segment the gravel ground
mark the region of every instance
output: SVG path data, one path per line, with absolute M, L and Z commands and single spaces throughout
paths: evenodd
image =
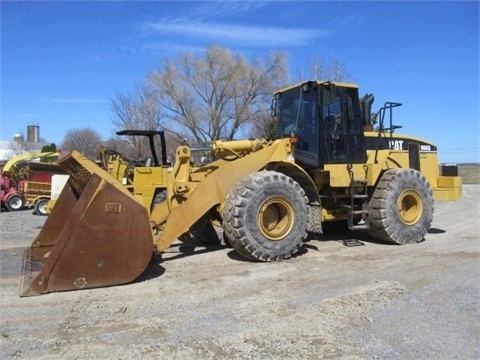
M 32 241 L 46 220 L 28 210 L 15 213 L 1 212 L 0 276 L 0 358 L 51 359 L 220 359 L 480 359 L 480 242 L 479 237 L 480 185 L 465 185 L 462 199 L 457 202 L 436 202 L 433 227 L 425 242 L 413 245 L 397 246 L 378 243 L 361 233 L 336 233 L 309 241 L 300 255 L 287 261 L 266 264 L 243 261 L 231 248 L 219 247 L 210 249 L 199 247 L 187 252 L 176 243 L 161 258 L 153 262 L 139 280 L 131 284 L 106 288 L 49 294 L 35 297 L 19 298 L 18 291 L 23 251 Z M 342 240 L 353 238 L 362 240 L 365 246 L 345 247 Z

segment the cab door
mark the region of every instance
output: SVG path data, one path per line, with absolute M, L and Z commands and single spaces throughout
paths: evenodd
M 331 103 L 322 106 L 322 110 L 323 146 L 325 163 L 362 163 L 366 161 L 366 154 L 363 130 L 358 97 L 358 89 L 343 88 L 337 87 L 335 97 Z

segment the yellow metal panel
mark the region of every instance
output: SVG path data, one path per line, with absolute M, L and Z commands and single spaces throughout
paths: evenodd
M 434 145 L 429 141 L 425 139 L 419 137 L 395 132 L 395 134 L 393 134 L 393 139 L 398 138 L 415 141 L 422 142 L 422 143 Z M 367 137 L 371 137 L 378 138 L 378 132 L 372 132 L 368 131 L 363 134 Z M 388 132 L 384 132 L 381 137 L 385 138 L 390 139 L 390 135 Z
M 180 202 L 172 202 L 173 207 L 168 217 L 162 232 L 159 238 L 154 240 L 158 250 L 161 251 L 169 247 L 174 240 L 184 233 L 202 216 L 210 209 L 214 206 L 222 203 L 229 192 L 235 184 L 246 176 L 254 172 L 262 169 L 271 162 L 283 161 L 287 161 L 291 155 L 291 145 L 289 139 L 282 139 L 270 144 L 264 148 L 243 157 L 239 158 L 234 161 L 224 161 L 220 160 L 208 165 L 213 171 L 207 175 L 203 181 L 199 183 L 189 182 L 189 191 L 177 197 L 184 199 Z M 154 217 L 165 212 L 154 210 L 150 220 L 159 224 L 160 219 Z M 175 182 L 175 174 L 171 173 L 172 178 L 167 183 Z
M 328 164 L 324 166 L 324 170 L 329 172 L 330 184 L 333 187 L 346 187 L 350 186 L 351 178 L 346 164 Z M 377 179 L 372 177 L 373 168 L 374 168 L 373 164 L 353 164 L 351 169 L 355 180 L 366 180 L 368 185 L 373 185 Z M 377 166 L 379 169 L 374 172 L 378 177 L 380 167 Z
M 9 171 L 16 163 L 29 159 L 34 160 L 32 159 L 39 158 L 46 158 L 58 156 L 60 154 L 57 152 L 46 152 L 40 153 L 42 152 L 38 153 L 30 153 L 19 155 L 13 157 L 8 161 L 7 162 L 2 169 L 2 172 L 9 172 Z
M 454 188 L 461 187 L 462 185 L 462 181 L 461 177 L 457 176 L 439 176 L 438 179 L 437 186 L 440 188 Z
M 333 187 L 346 187 L 350 185 L 350 177 L 347 168 L 346 164 L 329 164 L 324 166 L 324 169 L 329 172 L 330 178 L 330 185 Z
M 369 175 L 369 184 L 374 183 L 378 176 L 380 171 L 393 168 L 409 168 L 409 156 L 407 151 L 395 150 L 388 150 L 379 150 L 377 156 L 377 163 L 373 164 L 373 168 Z M 436 152 L 420 152 L 420 171 L 426 178 L 432 187 L 436 185 L 439 174 L 438 163 L 438 156 Z M 375 161 L 375 151 L 368 151 L 368 163 Z
M 452 201 L 457 200 L 461 197 L 462 189 L 462 182 L 461 177 L 457 176 L 438 176 L 437 187 L 433 187 L 434 197 L 437 201 L 438 200 Z
M 462 189 L 461 187 L 456 187 L 454 188 L 433 188 L 434 199 L 438 201 L 453 201 L 457 200 L 461 197 Z

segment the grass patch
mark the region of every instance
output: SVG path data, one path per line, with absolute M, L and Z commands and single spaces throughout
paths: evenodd
M 467 165 L 459 164 L 458 167 L 459 176 L 463 177 L 462 178 L 462 183 L 465 184 L 480 184 L 480 164 L 474 165 Z

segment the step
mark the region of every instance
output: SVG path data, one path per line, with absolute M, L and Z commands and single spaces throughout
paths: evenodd
M 365 245 L 365 244 L 357 239 L 344 239 L 343 242 L 345 246 L 349 247 L 356 246 L 360 246 Z
M 349 229 L 352 230 L 369 230 L 370 228 L 371 227 L 367 224 L 363 224 L 361 225 L 357 225 L 349 226 Z
M 368 210 L 354 210 L 352 211 L 351 212 L 351 213 L 356 215 L 367 214 L 368 216 L 369 212 Z
M 362 194 L 356 194 L 352 196 L 352 198 L 357 199 L 367 199 L 368 197 L 368 195 Z

